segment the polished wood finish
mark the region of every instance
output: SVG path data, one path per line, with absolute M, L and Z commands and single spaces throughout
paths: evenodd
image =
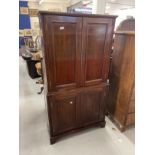
M 127 126 L 134 124 L 134 114 L 135 110 L 134 93 L 134 78 L 135 72 L 134 68 L 135 64 L 135 36 L 134 32 L 123 31 L 123 32 L 118 31 L 115 33 L 114 44 L 114 50 L 112 56 L 112 64 L 111 68 L 110 77 L 109 98 L 108 111 L 111 116 L 111 117 L 117 124 L 119 128 L 123 131 L 124 131 Z
M 109 59 L 107 59 L 109 56 L 109 51 L 111 47 L 112 37 L 112 32 L 111 28 L 113 27 L 113 21 L 112 19 L 104 18 L 94 18 L 96 19 L 90 18 L 84 18 L 83 23 L 83 39 L 82 43 L 83 53 L 83 65 L 84 63 L 83 70 L 84 68 L 83 81 L 84 81 L 83 86 L 87 86 L 95 84 L 99 84 L 106 81 L 108 77 L 108 73 Z
M 55 96 L 49 97 L 50 101 L 50 103 L 52 115 L 51 120 L 52 118 L 53 128 L 53 135 L 57 135 L 58 134 L 75 128 L 76 114 L 76 105 L 78 101 L 78 97 L 73 95 L 74 96 L 70 95 L 72 96 L 64 96 L 60 98 L 60 97 Z
M 83 126 L 98 122 L 99 121 L 104 121 L 104 116 L 105 104 L 103 98 L 104 100 L 104 96 L 105 90 L 104 92 L 103 88 L 98 88 L 98 89 L 87 91 L 82 93 L 81 96 L 81 102 L 79 104 L 78 109 L 77 107 L 78 114 L 77 118 L 80 125 Z
M 81 38 L 82 18 L 78 17 L 48 16 L 44 16 L 43 22 L 47 23 L 46 24 L 44 29 L 43 30 L 45 42 L 44 43 L 44 47 L 46 52 L 44 52 L 45 56 L 45 60 L 49 59 L 50 60 L 45 63 L 46 67 L 47 75 L 47 86 L 48 92 L 55 91 L 59 89 L 66 88 L 74 88 L 79 87 L 80 83 L 80 76 L 78 75 L 81 75 L 80 68 L 81 61 L 80 56 Z
M 71 14 L 65 13 L 58 13 L 40 12 L 40 22 L 43 36 L 42 39 L 44 45 L 43 54 L 43 70 L 45 75 L 44 77 L 46 102 L 49 122 L 49 129 L 51 144 L 55 143 L 56 140 L 63 135 L 96 125 L 105 126 L 105 116 L 106 100 L 109 84 L 107 83 L 109 66 L 109 54 L 111 47 L 115 20 L 116 16 L 98 15 Z

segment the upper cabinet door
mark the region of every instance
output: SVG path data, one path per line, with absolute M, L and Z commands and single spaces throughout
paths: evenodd
M 83 71 L 82 69 L 83 75 L 82 80 L 83 86 L 87 86 L 101 83 L 106 81 L 108 77 L 109 66 L 110 52 L 111 48 L 113 31 L 114 25 L 114 19 L 110 18 L 83 18 L 83 22 L 82 45 L 82 53 L 83 53 L 82 57 L 83 67 L 82 65 Z
M 48 85 L 48 91 L 55 91 L 61 89 L 66 89 L 75 88 L 79 86 L 80 84 L 80 75 L 81 53 L 80 55 L 81 49 L 81 42 L 82 22 L 82 18 L 80 17 L 57 16 L 51 16 L 46 15 L 43 22 L 44 28 L 43 32 L 44 40 L 45 60 L 47 77 Z

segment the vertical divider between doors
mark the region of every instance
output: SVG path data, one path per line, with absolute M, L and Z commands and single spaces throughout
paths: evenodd
M 82 68 L 83 64 L 83 18 L 82 16 L 82 21 L 81 34 L 81 49 L 80 54 L 81 58 L 80 56 L 81 61 L 80 66 L 81 67 L 80 70 L 81 73 L 80 78 L 80 86 L 83 86 L 82 82 L 83 84 L 82 80 L 83 82 L 82 74 L 83 76 L 82 72 L 83 73 L 82 69 L 83 67 Z
M 84 17 L 82 17 L 82 28 L 81 43 L 81 86 L 84 87 L 85 85 L 85 51 L 84 47 L 85 41 L 85 31 L 84 33 L 85 26 Z

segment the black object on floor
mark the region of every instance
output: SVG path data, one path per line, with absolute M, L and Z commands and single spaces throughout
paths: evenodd
M 26 60 L 27 64 L 28 72 L 30 76 L 33 80 L 35 78 L 42 77 L 37 73 L 36 69 L 35 64 L 41 61 L 30 60 Z

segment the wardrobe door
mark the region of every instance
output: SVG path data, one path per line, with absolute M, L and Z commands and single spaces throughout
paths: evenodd
M 66 89 L 75 88 L 79 86 L 80 80 L 80 74 L 81 74 L 80 70 L 81 58 L 80 54 L 81 50 L 81 38 L 82 22 L 82 18 L 80 17 L 58 16 L 46 15 L 43 22 L 44 27 L 43 36 L 44 34 L 45 56 L 45 60 L 47 76 L 48 86 L 48 91 L 55 91 L 61 89 Z
M 65 95 L 56 95 L 50 96 L 48 97 L 49 103 L 49 107 L 50 109 L 49 116 L 51 120 L 52 124 L 52 130 L 54 135 L 68 131 L 74 129 L 76 126 L 76 108 L 79 101 L 79 98 L 77 94 L 69 94 L 69 93 Z
M 83 19 L 82 48 L 83 56 L 82 54 L 83 61 L 82 59 L 83 69 L 82 71 L 83 75 L 82 79 L 83 83 L 83 86 L 87 86 L 97 84 L 99 84 L 106 81 L 108 77 L 109 66 L 110 52 L 112 40 L 113 30 L 114 24 L 114 20 L 110 18 L 88 18 L 84 17 Z
M 80 101 L 77 107 L 77 121 L 79 125 L 83 126 L 87 125 L 101 121 L 104 121 L 105 109 L 105 105 L 104 101 L 105 91 L 103 91 L 103 88 L 98 88 L 100 89 L 93 89 L 88 91 L 82 92 L 80 98 L 81 96 Z

